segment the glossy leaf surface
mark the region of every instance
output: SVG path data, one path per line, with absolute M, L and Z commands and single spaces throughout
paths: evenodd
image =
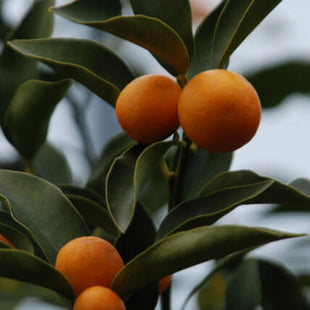
M 5 112 L 17 87 L 28 79 L 38 78 L 38 73 L 37 64 L 35 60 L 25 58 L 5 44 L 0 57 L 0 92 L 1 96 L 0 111 L 0 124 L 2 124 Z M 49 7 L 54 4 L 54 0 L 45 0 L 41 1 L 34 1 L 33 4 L 17 28 L 7 36 L 6 40 L 21 39 L 30 39 L 47 37 L 51 35 L 53 27 L 53 15 L 47 11 Z
M 41 286 L 51 289 L 68 298 L 73 298 L 73 293 L 72 289 L 70 285 L 64 276 L 52 266 L 44 261 L 29 253 L 21 250 L 0 249 L 0 276 L 18 280 L 24 281 Z
M 52 8 L 52 11 L 74 22 L 97 28 L 111 33 L 119 37 L 132 42 L 150 51 L 154 56 L 158 57 L 175 69 L 176 72 L 185 74 L 188 66 L 189 58 L 186 47 L 182 39 L 174 29 L 158 18 L 139 14 L 132 16 L 111 16 L 106 14 L 103 10 L 99 10 L 95 13 L 89 13 L 93 12 L 93 8 L 89 8 L 87 1 L 73 1 L 67 5 Z M 187 24 L 183 26 L 178 22 L 178 29 L 184 27 L 186 31 L 182 29 L 182 33 L 186 33 L 186 37 L 189 36 L 188 32 L 189 30 Z M 100 0 L 92 1 L 96 3 L 95 7 L 103 5 Z M 183 6 L 182 11 L 187 10 L 188 4 L 184 8 Z M 115 10 L 112 15 L 116 13 Z
M 161 20 L 175 30 L 182 39 L 185 44 L 187 48 L 188 54 L 191 56 L 193 48 L 192 22 L 191 13 L 191 9 L 190 4 L 188 0 L 159 0 L 155 1 L 151 0 L 129 0 L 135 14 L 145 15 L 157 18 Z
M 243 1 L 235 0 L 224 0 L 218 8 L 208 17 L 201 24 L 195 36 L 196 52 L 192 73 L 193 75 L 205 70 L 213 68 L 225 68 L 230 56 L 236 49 L 256 27 L 282 0 L 247 0 Z
M 23 225 L 37 242 L 47 257 L 49 261 L 54 262 L 59 249 L 67 242 L 76 237 L 89 234 L 86 224 L 73 206 L 60 190 L 58 187 L 40 178 L 19 172 L 4 170 L 0 170 L 0 194 L 6 197 L 8 201 L 6 206 L 10 211 L 14 219 Z
M 71 80 L 63 80 L 55 82 L 47 82 L 39 80 L 30 80 L 20 85 L 10 103 L 5 114 L 4 123 L 4 130 L 8 139 L 23 157 L 28 159 L 32 159 L 38 150 L 45 141 L 47 135 L 49 122 L 55 108 L 66 92 L 71 85 Z
M 119 293 L 122 297 L 130 293 L 165 276 L 200 263 L 213 259 L 225 256 L 234 252 L 265 244 L 270 242 L 287 238 L 296 237 L 297 235 L 259 228 L 227 225 L 228 226 L 205 226 L 174 234 L 157 242 L 128 263 L 125 266 L 117 275 L 112 284 L 112 289 Z M 130 280 L 135 278 L 135 282 Z
M 82 39 L 50 38 L 48 39 L 26 40 L 18 40 L 10 41 L 9 45 L 17 51 L 24 55 L 40 61 L 51 67 L 56 71 L 68 77 L 73 79 L 87 87 L 93 92 L 113 106 L 121 89 L 133 79 L 133 75 L 124 62 L 115 53 L 103 46 L 93 41 Z M 85 57 L 85 55 L 91 55 L 91 57 Z
M 198 198 L 186 201 L 178 206 L 169 213 L 163 221 L 159 229 L 157 238 L 160 238 L 169 233 L 203 225 L 210 225 L 229 212 L 238 206 L 243 204 L 272 203 L 278 203 L 282 202 L 298 204 L 310 207 L 310 196 L 306 195 L 297 189 L 289 185 L 286 185 L 270 178 L 260 176 L 250 171 L 235 171 L 220 174 L 207 183 Z
M 159 142 L 152 144 L 146 148 L 139 144 L 134 146 L 117 158 L 112 165 L 107 177 L 106 192 L 106 196 L 108 207 L 117 224 L 122 232 L 125 232 L 131 221 L 134 213 L 134 209 L 140 193 L 149 175 L 153 169 L 159 169 L 159 163 L 165 153 L 176 142 L 172 141 L 166 142 Z

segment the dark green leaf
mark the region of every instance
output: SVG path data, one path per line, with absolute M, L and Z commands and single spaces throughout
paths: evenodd
M 283 63 L 262 69 L 257 72 L 254 72 L 246 75 L 248 80 L 250 81 L 255 88 L 260 98 L 261 102 L 263 108 L 271 108 L 282 103 L 283 100 L 290 95 L 298 93 L 303 93 L 307 94 L 310 93 L 310 86 L 307 82 L 310 78 L 310 62 L 292 61 L 291 62 Z
M 128 136 L 128 135 L 123 132 L 115 136 L 110 140 L 108 142 L 104 147 L 100 158 L 96 164 L 87 183 L 87 186 L 103 194 L 105 193 L 105 186 L 106 176 L 112 163 L 113 163 L 114 159 L 122 153 L 128 148 L 137 143 Z
M 105 207 L 101 205 L 97 202 L 91 199 L 82 196 L 69 194 L 67 196 L 79 212 L 83 217 L 88 226 L 91 231 L 99 227 L 101 228 L 101 237 L 105 239 L 114 244 L 119 236 L 120 232 L 114 223 L 109 213 Z
M 167 150 L 177 142 L 173 141 L 168 141 L 166 142 L 158 142 L 146 147 L 140 145 L 136 145 L 131 148 L 122 155 L 117 158 L 112 165 L 107 177 L 106 190 L 106 196 L 108 207 L 117 224 L 122 232 L 125 232 L 131 221 L 134 213 L 134 209 L 140 193 L 144 186 L 149 176 L 154 169 L 159 169 L 159 165 L 160 161 Z
M 128 263 L 125 266 L 117 275 L 112 284 L 111 288 L 117 292 L 123 297 L 138 289 L 159 279 L 164 276 L 169 275 L 181 270 L 212 259 L 223 257 L 234 252 L 247 249 L 274 241 L 299 236 L 293 234 L 285 233 L 261 228 L 236 226 L 207 226 L 197 228 L 183 232 L 176 233 L 157 242 L 143 252 Z
M 20 250 L 0 249 L 0 276 L 18 280 L 24 281 L 41 286 L 51 289 L 68 298 L 72 299 L 74 295 L 70 285 L 64 276 L 51 265 L 27 252 Z
M 202 22 L 197 31 L 195 37 L 195 45 L 196 49 L 191 66 L 190 73 L 191 77 L 202 71 L 213 68 L 225 68 L 230 56 L 245 39 L 257 26 L 282 0 L 247 0 L 243 1 L 235 0 L 223 0 L 221 4 Z
M 35 175 L 43 178 L 50 182 L 55 183 L 72 183 L 72 174 L 67 160 L 63 154 L 55 147 L 49 144 L 44 144 L 38 151 L 34 157 L 32 162 Z
M 192 200 L 186 201 L 170 211 L 162 222 L 157 235 L 157 240 L 168 234 L 178 231 L 185 230 L 195 227 L 205 225 L 210 225 L 223 216 L 231 211 L 239 205 L 247 203 L 254 198 L 262 194 L 266 190 L 272 186 L 273 182 L 271 181 L 264 181 L 238 187 L 225 189 L 212 194 L 200 197 Z
M 191 56 L 193 48 L 192 21 L 190 4 L 188 0 L 159 0 L 155 1 L 151 0 L 129 0 L 135 14 L 145 15 L 159 19 L 174 29 L 183 40 L 187 48 L 188 54 Z
M 226 295 L 226 310 L 231 310 L 235 309 L 242 310 L 255 309 L 260 305 L 261 299 L 260 275 L 259 270 L 259 266 L 255 260 L 246 260 L 233 272 L 232 276 L 228 279 Z
M 199 26 L 196 32 L 194 37 L 195 47 L 188 72 L 188 77 L 191 78 L 202 71 L 207 70 L 211 68 L 211 58 L 212 44 L 217 22 L 224 7 L 226 3 L 226 0 L 223 0 L 220 5 L 209 14 L 207 16 Z
M 0 223 L 0 233 L 6 238 L 18 249 L 24 250 L 29 252 L 32 253 L 34 252 L 34 248 L 29 238 L 23 233 L 17 229 L 8 225 Z
M 282 0 L 247 0 L 243 1 L 235 0 L 227 0 L 225 5 L 218 19 L 213 38 L 211 54 L 211 66 L 214 68 L 222 68 L 228 60 L 229 57 L 243 41 L 257 26 Z
M 38 74 L 36 61 L 31 59 L 27 59 L 6 45 L 4 45 L 0 58 L 0 92 L 1 96 L 0 113 L 0 124 L 2 124 L 5 112 L 18 86 L 29 79 L 37 78 Z M 18 27 L 10 34 L 6 40 L 21 39 L 30 39 L 46 37 L 51 35 L 53 27 L 53 15 L 47 11 L 49 7 L 54 4 L 54 0 L 43 0 L 41 1 L 34 1 L 32 6 Z
M 7 198 L 7 205 L 14 219 L 20 223 L 28 232 L 31 237 L 36 241 L 46 255 L 50 262 L 54 262 L 59 249 L 67 242 L 76 237 L 89 234 L 87 227 L 82 218 L 70 202 L 56 186 L 40 178 L 20 172 L 4 170 L 0 170 L 0 194 Z
M 117 242 L 116 247 L 121 255 L 125 263 L 126 263 L 148 247 L 152 245 L 154 241 L 156 235 L 156 231 L 151 217 L 143 207 L 138 204 L 135 209 L 135 213 L 133 219 L 126 232 L 120 236 Z
M 98 10 L 95 14 L 93 9 L 89 9 L 87 1 L 72 1 L 67 5 L 52 8 L 52 11 L 74 22 L 97 28 L 111 33 L 124 39 L 128 40 L 149 50 L 154 56 L 158 57 L 175 69 L 176 73 L 184 74 L 187 69 L 189 61 L 189 55 L 182 39 L 174 29 L 158 18 L 144 15 L 126 16 L 114 16 L 117 10 L 107 14 L 104 9 Z M 185 21 L 177 22 L 169 20 L 180 32 L 186 41 L 186 43 L 190 45 L 191 36 L 189 32 L 188 23 L 188 16 Z M 91 0 L 95 3 L 95 7 L 104 6 L 101 0 Z M 188 15 L 188 4 L 182 7 L 184 14 Z M 181 0 L 180 4 L 181 5 L 185 1 Z
M 189 150 L 184 166 L 184 170 L 183 183 L 180 191 L 181 195 L 180 201 L 183 201 L 197 197 L 202 188 L 206 183 L 208 181 L 215 176 L 220 173 L 228 170 L 230 166 L 232 159 L 232 153 L 212 153 L 202 149 L 198 148 L 194 153 Z
M 216 281 L 219 280 L 219 281 L 223 280 L 219 274 L 224 270 L 233 268 L 240 263 L 245 256 L 251 251 L 255 249 L 255 247 L 253 248 L 239 251 L 229 255 L 217 261 L 215 265 L 204 279 L 193 288 L 185 300 L 181 309 L 181 310 L 185 310 L 188 302 L 197 292 L 200 292 L 199 297 L 200 304 L 202 310 L 204 309 L 200 303 L 206 304 L 205 298 L 207 300 L 209 296 L 206 298 L 201 296 L 206 293 L 204 289 L 209 290 L 208 288 L 210 281 L 212 282 L 213 277 L 219 276 Z M 220 297 L 217 304 L 216 300 L 212 299 L 215 307 L 218 306 L 221 310 L 222 302 L 221 297 Z M 211 283 L 211 286 L 215 283 Z M 214 310 L 219 310 L 215 308 Z
M 63 80 L 56 82 L 48 82 L 37 80 L 30 80 L 20 85 L 10 103 L 5 114 L 4 121 L 4 131 L 8 139 L 15 147 L 24 158 L 31 159 L 45 141 L 47 134 L 49 122 L 53 112 L 56 106 L 71 85 L 71 80 Z
M 61 73 L 68 77 L 72 78 L 87 87 L 96 94 L 113 106 L 120 91 L 124 87 L 133 79 L 133 75 L 125 64 L 115 53 L 103 46 L 93 41 L 81 39 L 57 38 L 50 38 L 48 39 L 26 40 L 15 40 L 7 43 L 13 48 L 24 55 L 40 61 L 51 67 L 56 71 Z

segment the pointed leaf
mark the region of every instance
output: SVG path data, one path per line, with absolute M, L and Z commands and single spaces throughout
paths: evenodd
M 17 87 L 28 79 L 38 78 L 38 73 L 37 64 L 35 60 L 25 58 L 5 44 L 0 57 L 0 92 L 1 96 L 0 111 L 0 124 L 2 124 L 5 112 Z M 49 7 L 54 4 L 54 0 L 45 0 L 41 1 L 34 1 L 33 4 L 17 28 L 10 34 L 6 40 L 21 39 L 30 39 L 47 37 L 51 35 L 53 27 L 53 15 L 47 11 Z
M 299 236 L 297 235 L 261 228 L 237 226 L 228 225 L 226 226 L 211 226 L 201 227 L 172 235 L 157 242 L 132 260 L 118 273 L 112 284 L 111 288 L 124 297 L 132 292 L 165 276 L 206 261 L 222 257 L 237 251 L 243 250 L 268 243 L 274 241 Z
M 47 134 L 49 122 L 53 112 L 56 106 L 71 85 L 71 80 L 63 80 L 55 82 L 48 82 L 37 80 L 29 80 L 21 85 L 17 90 L 9 105 L 5 114 L 4 123 L 4 131 L 8 139 L 23 157 L 31 160 L 38 150 L 45 141 Z
M 89 234 L 86 224 L 69 200 L 62 193 L 59 188 L 43 179 L 27 174 L 19 172 L 6 170 L 0 170 L 0 194 L 6 197 L 8 201 L 8 207 L 14 219 L 26 228 L 31 236 L 36 240 L 51 262 L 54 262 L 59 249 L 67 242 L 76 237 Z
M 156 0 L 158 1 L 150 0 L 129 0 L 135 14 L 145 15 L 157 18 L 161 20 L 174 29 L 183 40 L 187 48 L 188 54 L 191 56 L 193 48 L 192 23 L 191 12 L 191 8 L 190 4 L 188 0 Z M 175 12 L 179 12 L 176 16 Z
M 0 249 L 0 276 L 18 280 L 24 281 L 41 286 L 51 289 L 68 298 L 72 299 L 74 295 L 71 286 L 64 276 L 52 266 L 44 261 L 29 253 L 21 250 Z
M 77 0 L 66 5 L 52 8 L 52 11 L 74 22 L 93 27 L 109 32 L 119 37 L 130 41 L 150 51 L 154 56 L 158 57 L 175 69 L 176 73 L 184 74 L 187 69 L 189 61 L 187 50 L 182 39 L 174 29 L 159 18 L 147 16 L 143 14 L 132 16 L 115 16 L 116 10 L 106 13 L 104 9 L 99 9 L 94 13 L 94 9 L 90 9 L 87 1 Z M 183 24 L 173 22 L 173 26 L 179 30 L 188 42 L 190 37 L 188 26 L 188 16 L 183 30 Z M 106 5 L 99 0 L 93 0 L 95 8 L 101 8 Z M 182 11 L 187 12 L 187 6 L 182 6 Z
M 225 5 L 218 19 L 213 39 L 213 44 L 211 54 L 211 66 L 214 68 L 223 67 L 228 60 L 229 57 L 242 42 L 256 27 L 282 0 L 247 0 L 243 1 L 235 0 L 227 0 Z
M 48 39 L 26 40 L 15 40 L 8 43 L 14 49 L 24 55 L 40 61 L 51 67 L 56 71 L 66 76 L 74 79 L 78 82 L 89 88 L 93 92 L 113 106 L 121 89 L 129 83 L 133 78 L 132 74 L 125 64 L 115 53 L 103 46 L 93 41 L 81 39 L 53 38 Z M 89 54 L 89 58 L 84 56 Z
M 308 94 L 310 91 L 310 86 L 307 82 L 310 77 L 310 62 L 292 61 L 290 62 L 282 63 L 269 67 L 263 68 L 257 72 L 246 74 L 247 78 L 255 88 L 260 98 L 261 102 L 263 108 L 272 108 L 282 103 L 285 98 L 292 94 L 299 93 Z M 270 81 L 273 81 L 273 88 L 271 85 Z
M 157 142 L 145 148 L 139 144 L 132 147 L 121 156 L 118 157 L 114 162 L 107 176 L 106 192 L 106 196 L 108 207 L 117 224 L 122 232 L 125 232 L 131 221 L 134 213 L 135 205 L 149 175 L 155 169 L 159 169 L 159 163 L 162 157 L 168 149 L 176 143 L 175 141 L 169 141 L 165 142 Z
M 246 203 L 262 193 L 273 185 L 273 181 L 264 181 L 256 183 L 242 186 L 234 188 L 230 188 L 219 191 L 212 194 L 200 197 L 192 200 L 186 201 L 169 212 L 162 222 L 158 230 L 157 239 L 161 238 L 168 234 L 204 225 L 210 225 L 223 216 L 231 211 L 238 206 Z

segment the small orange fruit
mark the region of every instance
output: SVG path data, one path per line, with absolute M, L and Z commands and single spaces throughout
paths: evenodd
M 261 117 L 261 107 L 259 98 L 253 86 L 243 77 L 235 73 L 221 69 L 214 69 L 200 73 L 191 79 L 184 88 L 180 97 L 178 109 L 179 121 L 186 135 L 200 147 L 213 152 L 227 152 L 234 151 L 250 141 L 257 131 Z
M 168 137 L 178 129 L 179 125 L 177 108 L 181 89 L 177 82 L 165 76 L 152 74 L 139 77 L 132 81 L 121 91 L 116 103 L 116 114 L 119 122 L 124 131 L 133 139 L 141 143 L 147 144 L 162 140 Z
M 159 294 L 162 294 L 167 290 L 171 283 L 171 279 L 172 277 L 171 275 L 167 275 L 169 276 L 166 276 L 160 279 L 158 288 Z
M 5 237 L 1 234 L 0 235 L 0 241 L 4 242 L 5 243 L 11 247 L 15 249 L 17 248 Z
M 127 310 L 122 300 L 115 292 L 110 289 L 106 287 L 100 286 L 92 286 L 83 291 L 77 298 L 74 304 L 73 310 Z
M 65 275 L 71 284 L 76 296 L 90 286 L 99 285 L 109 287 L 113 279 L 118 272 L 124 265 L 123 260 L 114 246 L 107 241 L 101 238 L 93 236 L 84 236 L 72 240 L 63 246 L 58 253 L 55 264 L 55 267 Z

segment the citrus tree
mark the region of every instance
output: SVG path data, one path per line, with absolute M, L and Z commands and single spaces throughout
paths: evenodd
M 17 165 L 0 171 L 0 232 L 3 237 L 0 241 L 0 276 L 28 283 L 16 288 L 10 297 L 14 304 L 21 296 L 35 295 L 68 309 L 115 309 L 170 309 L 170 293 L 173 286 L 173 274 L 203 262 L 214 261 L 214 269 L 202 276 L 199 285 L 190 289 L 182 307 L 186 310 L 189 299 L 198 295 L 200 310 L 237 309 L 310 309 L 298 278 L 279 263 L 247 256 L 251 251 L 269 243 L 303 235 L 257 227 L 230 224 L 218 226 L 217 221 L 241 205 L 276 204 L 280 210 L 306 210 L 310 207 L 309 180 L 299 179 L 289 184 L 246 170 L 230 171 L 233 152 L 251 140 L 259 127 L 261 108 L 273 106 L 295 89 L 280 90 L 281 94 L 272 97 L 265 79 L 290 68 L 273 68 L 247 79 L 229 70 L 230 56 L 255 28 L 282 1 L 278 0 L 224 0 L 193 30 L 190 4 L 188 0 L 132 0 L 128 2 L 116 0 L 77 0 L 58 7 L 52 0 L 35 1 L 16 29 L 7 29 L 2 25 L 3 48 L 0 58 L 0 124 L 6 138 L 20 155 Z M 71 84 L 81 84 L 114 110 L 124 130 L 106 143 L 85 185 L 81 186 L 72 181 L 69 166 L 57 146 L 51 146 L 46 140 L 50 120 L 58 103 L 67 96 Z M 108 33 L 147 49 L 165 71 L 166 75 L 143 75 L 135 73 L 132 66 L 114 50 L 94 40 L 52 37 L 54 14 L 70 21 Z M 107 242 L 109 250 L 102 251 L 82 244 L 85 237 Z M 88 282 L 89 276 L 102 270 L 104 279 L 107 271 L 112 280 L 104 283 L 100 279 Z M 110 265 L 115 260 L 106 254 L 115 251 L 119 264 L 112 275 Z M 59 258 L 66 249 L 65 259 Z M 74 289 L 78 280 L 79 290 Z M 158 224 L 158 213 L 162 215 Z M 84 267 L 77 268 L 82 261 Z

